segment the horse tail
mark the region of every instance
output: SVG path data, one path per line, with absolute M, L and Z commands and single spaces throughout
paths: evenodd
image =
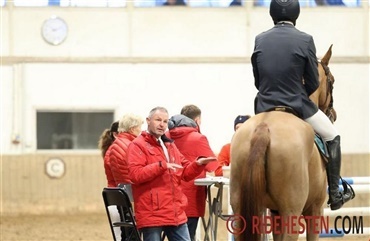
M 266 177 L 265 166 L 266 152 L 270 142 L 270 133 L 267 124 L 262 122 L 255 129 L 250 142 L 250 150 L 247 159 L 242 166 L 243 174 L 241 178 L 242 188 L 240 195 L 240 215 L 245 219 L 246 223 L 245 229 L 240 236 L 240 241 L 255 241 L 259 240 L 260 233 L 260 226 L 255 225 L 256 221 L 256 218 L 261 217 L 264 211 L 263 197 L 266 195 Z M 262 219 L 258 219 L 259 222 Z

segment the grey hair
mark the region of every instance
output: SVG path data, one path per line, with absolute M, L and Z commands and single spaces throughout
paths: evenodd
M 119 121 L 118 132 L 128 132 L 131 128 L 142 125 L 144 122 L 142 117 L 140 116 L 129 113 L 130 114 L 125 114 Z
M 156 111 L 159 111 L 164 112 L 168 114 L 168 112 L 166 108 L 158 106 L 158 107 L 153 108 L 149 113 L 148 118 L 151 118 Z

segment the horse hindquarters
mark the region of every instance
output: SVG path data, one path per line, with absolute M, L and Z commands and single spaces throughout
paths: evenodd
M 322 202 L 318 202 L 318 198 L 321 194 L 323 189 L 321 189 L 322 185 L 317 185 L 322 182 L 321 173 L 317 171 L 320 167 L 320 160 L 316 160 L 317 154 L 314 144 L 314 134 L 311 127 L 297 118 L 291 118 L 285 121 L 287 128 L 283 128 L 280 122 L 280 126 L 271 126 L 270 128 L 273 133 L 267 163 L 268 193 L 274 203 L 267 203 L 267 207 L 277 211 L 276 216 L 274 220 L 278 220 L 275 230 L 278 230 L 274 235 L 274 241 L 286 240 L 297 240 L 299 231 L 304 220 L 299 223 L 297 221 L 302 213 L 309 205 L 312 210 L 317 213 L 316 205 L 321 206 Z M 281 228 L 284 221 L 290 225 L 285 228 Z
M 232 199 L 232 204 L 234 212 L 244 218 L 247 224 L 244 231 L 237 238 L 237 240 L 244 241 L 257 241 L 260 237 L 260 230 L 250 224 L 256 221 L 252 218 L 260 217 L 266 209 L 263 200 L 266 195 L 266 191 L 265 162 L 266 152 L 270 142 L 270 136 L 267 124 L 261 122 L 255 129 L 250 141 L 246 141 L 244 135 L 239 135 L 242 139 L 236 140 L 240 144 L 235 146 L 235 150 L 234 154 L 241 152 L 248 155 L 245 156 L 241 155 L 236 155 L 235 162 L 238 167 L 237 175 L 232 174 L 232 178 L 231 195 L 235 195 Z M 243 148 L 249 150 L 247 153 L 243 152 Z M 232 194 L 235 190 L 236 194 Z
M 304 210 L 308 216 L 318 213 L 318 209 L 313 207 L 321 207 L 325 188 L 325 175 L 323 176 L 323 167 L 321 161 L 317 159 L 317 151 L 314 146 L 314 133 L 311 126 L 293 115 L 281 112 L 260 113 L 253 117 L 240 127 L 233 137 L 231 148 L 231 159 L 230 199 L 234 213 L 246 219 L 247 227 L 246 231 L 240 235 L 237 240 L 246 241 L 258 240 L 259 236 L 255 230 L 251 230 L 253 223 L 252 217 L 260 217 L 265 209 L 275 210 L 275 221 L 284 219 L 290 221 L 299 217 Z M 297 232 L 300 226 L 291 224 L 296 227 L 289 227 L 289 230 L 277 226 L 268 228 L 271 232 L 277 230 L 274 236 L 274 240 L 297 240 L 298 236 Z

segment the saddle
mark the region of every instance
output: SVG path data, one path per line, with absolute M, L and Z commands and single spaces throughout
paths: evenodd
M 277 106 L 273 107 L 267 110 L 266 112 L 275 111 L 279 111 L 289 113 L 295 115 L 295 116 L 300 118 L 300 117 L 296 111 L 292 108 L 288 106 Z
M 317 147 L 322 157 L 326 165 L 328 162 L 330 157 L 329 154 L 326 142 L 323 140 L 321 136 L 317 133 L 315 133 L 315 135 L 314 140 Z

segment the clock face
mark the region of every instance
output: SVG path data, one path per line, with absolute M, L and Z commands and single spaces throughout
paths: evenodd
M 54 45 L 58 45 L 60 44 L 66 39 L 68 31 L 68 27 L 65 21 L 57 16 L 53 16 L 46 20 L 45 20 L 42 26 L 41 32 L 44 39 L 47 43 Z

